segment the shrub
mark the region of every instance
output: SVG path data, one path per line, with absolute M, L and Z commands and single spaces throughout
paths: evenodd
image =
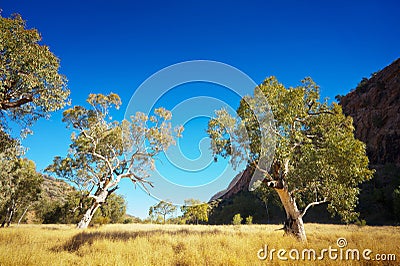
M 247 216 L 249 217 L 246 217 L 245 221 L 247 225 L 249 225 L 253 224 L 253 217 L 251 216 Z
M 366 220 L 362 219 L 361 220 L 357 219 L 357 221 L 355 223 L 356 225 L 362 227 L 367 225 Z
M 239 225 L 241 224 L 243 219 L 240 214 L 239 212 L 239 214 L 235 214 L 233 218 L 232 223 L 234 225 Z

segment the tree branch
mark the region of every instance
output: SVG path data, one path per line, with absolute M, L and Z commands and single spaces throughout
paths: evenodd
M 317 205 L 327 202 L 327 198 L 324 198 L 324 200 L 313 202 L 307 205 L 307 206 L 303 211 L 300 216 L 301 217 L 303 217 L 306 213 L 309 208 L 314 206 Z
M 269 187 L 277 189 L 283 189 L 283 185 L 281 181 L 275 181 L 277 180 L 270 181 L 266 181 L 268 180 L 264 179 L 263 183 L 267 185 Z
M 256 162 L 254 161 L 253 160 L 252 164 L 254 167 L 262 173 L 263 173 L 266 180 L 273 181 L 273 179 L 269 173 L 267 173 L 269 172 L 265 170 L 260 168 Z
M 312 113 L 313 112 L 309 111 L 306 113 L 311 116 L 319 115 L 324 114 L 329 114 L 334 115 L 334 112 L 333 112 L 326 110 L 324 111 L 320 111 Z
M 21 106 L 25 104 L 33 101 L 33 99 L 32 95 L 26 95 L 28 96 L 19 99 L 15 101 L 1 102 L 0 105 L 0 109 L 5 110 L 12 108 L 20 107 Z

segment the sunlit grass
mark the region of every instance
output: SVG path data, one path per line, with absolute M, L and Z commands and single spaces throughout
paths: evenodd
M 61 225 L 30 225 L 0 229 L 0 265 L 251 265 L 274 264 L 295 265 L 304 264 L 313 265 L 317 262 L 321 265 L 368 265 L 367 261 L 363 260 L 359 261 L 329 260 L 328 256 L 322 261 L 295 261 L 290 259 L 286 261 L 279 261 L 275 254 L 272 263 L 269 259 L 262 261 L 257 258 L 257 251 L 267 244 L 269 249 L 284 249 L 288 251 L 295 248 L 301 251 L 305 248 L 319 250 L 330 247 L 337 248 L 336 240 L 340 237 L 345 237 L 348 243 L 347 248 L 357 248 L 361 251 L 368 248 L 373 251 L 372 257 L 375 253 L 396 254 L 398 261 L 390 262 L 386 261 L 380 263 L 370 261 L 370 265 L 398 265 L 400 261 L 400 227 L 365 227 L 333 225 L 307 224 L 308 244 L 302 244 L 289 237 L 282 237 L 283 232 L 279 230 L 280 225 L 205 226 L 183 225 L 152 225 L 133 224 L 129 225 L 111 225 L 80 231 L 71 226 Z

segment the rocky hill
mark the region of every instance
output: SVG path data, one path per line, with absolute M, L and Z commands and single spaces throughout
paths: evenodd
M 339 98 L 340 104 L 342 105 L 344 113 L 353 117 L 353 121 L 355 128 L 355 133 L 356 137 L 366 143 L 368 156 L 372 165 L 380 165 L 388 163 L 393 163 L 400 167 L 400 58 L 380 71 L 372 75 L 369 79 L 365 78 L 361 81 L 357 88 L 345 96 Z
M 65 182 L 65 181 L 49 176 L 45 175 L 44 178 L 42 185 L 42 197 L 46 197 L 48 200 L 55 201 L 59 201 L 64 202 L 70 192 L 74 191 L 74 188 L 70 185 Z

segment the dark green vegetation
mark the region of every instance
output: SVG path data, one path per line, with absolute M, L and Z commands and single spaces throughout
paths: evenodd
M 31 220 L 32 218 L 35 223 L 54 224 L 77 224 L 90 204 L 90 200 L 83 194 L 67 184 L 63 181 L 57 180 L 51 177 L 46 177 L 42 187 L 42 192 L 41 197 L 33 209 Z M 126 207 L 126 202 L 124 198 L 117 194 L 112 194 L 109 198 L 107 204 L 103 205 L 97 213 L 94 216 L 91 224 L 122 223 L 125 219 Z

